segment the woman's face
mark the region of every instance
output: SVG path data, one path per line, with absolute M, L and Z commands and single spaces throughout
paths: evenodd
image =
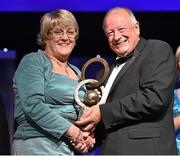
M 74 27 L 70 28 L 72 27 L 65 29 L 66 28 L 57 27 L 57 25 L 54 29 L 49 32 L 49 36 L 47 40 L 46 41 L 46 46 L 45 51 L 49 54 L 59 59 L 66 60 L 67 60 L 73 49 L 75 45 L 76 40 L 76 36 L 77 34 Z

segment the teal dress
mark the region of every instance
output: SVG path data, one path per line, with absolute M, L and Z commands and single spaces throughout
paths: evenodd
M 173 107 L 174 117 L 180 115 L 180 98 L 179 100 L 177 89 L 175 89 L 174 92 L 174 106 Z M 177 150 L 179 156 L 180 154 L 180 130 L 177 130 L 176 133 L 176 138 Z
M 75 102 L 74 97 L 74 90 L 78 83 L 78 80 L 75 80 L 63 75 L 52 72 L 52 65 L 49 59 L 45 54 L 46 53 L 38 49 L 38 52 L 28 54 L 23 58 L 18 67 L 15 74 L 14 78 L 13 83 L 15 102 L 15 119 L 17 123 L 17 129 L 14 135 L 14 139 L 12 151 L 12 154 L 24 155 L 28 154 L 29 155 L 43 154 L 50 155 L 62 154 L 63 155 L 74 155 L 76 151 L 74 151 L 66 137 L 63 137 L 65 133 L 72 124 L 77 118 L 79 109 L 79 105 Z M 78 68 L 73 65 L 69 64 L 70 67 L 74 70 L 78 77 L 80 77 L 80 72 Z M 81 87 L 79 94 L 80 98 L 84 95 L 85 89 Z

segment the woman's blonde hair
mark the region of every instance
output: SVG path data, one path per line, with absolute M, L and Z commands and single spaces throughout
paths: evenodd
M 179 71 L 180 67 L 179 63 L 180 61 L 180 46 L 178 46 L 178 47 L 175 54 L 176 62 L 176 67 Z
M 77 22 L 76 19 L 72 13 L 64 9 L 61 9 L 57 10 L 47 13 L 43 15 L 40 21 L 40 31 L 38 35 L 38 39 L 37 40 L 38 44 L 42 46 L 42 48 L 45 48 L 46 43 L 45 42 L 48 38 L 49 32 L 55 28 L 57 26 L 59 26 L 63 28 L 74 28 L 76 32 L 76 36 L 75 38 L 77 39 L 79 35 L 79 27 Z
M 179 45 L 176 51 L 175 58 L 176 56 L 176 61 L 180 61 L 180 47 Z

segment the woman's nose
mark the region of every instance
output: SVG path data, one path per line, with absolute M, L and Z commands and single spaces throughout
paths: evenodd
M 68 36 L 66 32 L 63 33 L 61 38 L 64 39 L 68 39 Z

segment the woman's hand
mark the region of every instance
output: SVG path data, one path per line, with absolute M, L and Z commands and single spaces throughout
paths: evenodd
M 88 151 L 92 149 L 93 148 L 96 141 L 94 135 L 94 133 L 84 132 L 83 133 L 85 142 L 88 149 Z
M 71 144 L 74 148 L 75 149 L 80 152 L 82 153 L 86 153 L 93 148 L 95 143 L 95 139 L 93 135 L 88 132 L 84 132 L 76 126 L 74 125 L 72 125 L 65 134 L 65 136 L 69 139 Z
M 89 133 L 90 132 L 83 132 L 83 139 L 85 140 L 81 141 L 76 141 L 72 142 L 74 141 L 71 142 L 75 149 L 81 152 L 82 153 L 86 153 L 92 149 L 94 147 L 95 141 L 94 135 Z

